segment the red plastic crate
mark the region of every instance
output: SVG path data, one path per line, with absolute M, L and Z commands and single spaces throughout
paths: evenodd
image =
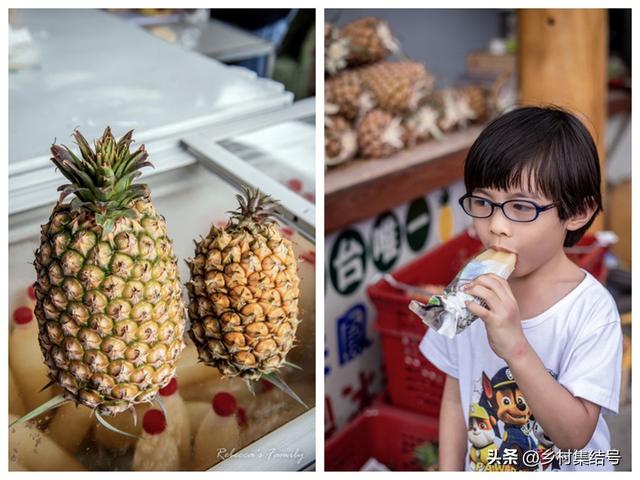
M 429 415 L 438 415 L 445 375 L 426 359 L 419 351 L 419 344 L 427 329 L 417 316 L 407 308 L 411 297 L 382 280 L 368 287 L 368 293 L 378 312 L 375 328 L 380 332 L 389 393 L 391 401 L 395 405 Z M 392 274 L 400 282 L 412 285 L 431 284 L 447 285 L 455 276 L 465 263 L 482 249 L 481 243 L 464 232 L 413 261 Z M 599 245 L 593 235 L 584 236 L 576 247 L 570 249 L 569 257 L 581 267 L 588 271 L 601 281 L 605 282 L 607 271 L 604 264 L 604 258 L 607 248 Z
M 365 410 L 327 442 L 325 446 L 325 471 L 358 471 L 370 457 L 374 457 L 392 470 L 423 470 L 414 453 L 416 447 L 428 441 L 438 442 L 438 418 L 424 416 L 380 403 L 376 407 Z
M 605 255 L 608 251 L 608 247 L 599 245 L 594 235 L 585 235 L 578 244 L 565 250 L 569 258 L 604 284 L 606 283 L 608 271 L 605 264 Z
M 391 401 L 394 405 L 428 415 L 438 417 L 440 409 L 441 398 L 446 375 L 424 357 L 419 350 L 419 346 L 422 336 L 418 335 L 399 333 L 395 331 L 383 329 L 376 325 L 376 330 L 380 331 L 382 348 L 384 354 L 388 388 Z

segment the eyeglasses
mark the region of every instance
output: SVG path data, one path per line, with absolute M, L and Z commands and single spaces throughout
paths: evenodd
M 537 219 L 540 213 L 550 209 L 556 206 L 554 202 L 545 206 L 540 206 L 534 202 L 526 200 L 511 200 L 501 203 L 493 202 L 483 197 L 466 194 L 459 199 L 459 203 L 466 214 L 475 218 L 487 218 L 493 215 L 495 208 L 500 208 L 506 217 L 511 220 L 517 222 L 531 222 Z

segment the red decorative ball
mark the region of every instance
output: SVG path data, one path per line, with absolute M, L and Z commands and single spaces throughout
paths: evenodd
M 176 377 L 173 377 L 170 381 L 166 386 L 159 390 L 159 392 L 161 396 L 170 396 L 174 394 L 177 390 L 178 388 L 178 383 Z
M 271 391 L 274 387 L 274 385 L 270 382 L 266 380 L 260 380 L 260 384 L 262 385 L 263 389 L 263 391 Z
M 303 185 L 301 180 L 296 178 L 292 178 L 294 179 L 289 180 L 287 184 L 289 188 L 295 192 L 300 192 L 302 189 Z
M 29 307 L 23 306 L 16 309 L 13 314 L 13 319 L 16 324 L 27 324 L 32 321 L 34 317 L 32 311 Z
M 36 300 L 35 290 L 34 289 L 33 285 L 30 285 L 28 288 L 27 292 L 30 299 L 32 300 Z
M 213 397 L 212 404 L 215 413 L 221 416 L 229 416 L 235 413 L 237 407 L 237 403 L 235 398 L 232 394 L 225 392 L 220 392 Z
M 162 433 L 166 429 L 167 423 L 164 415 L 162 411 L 157 409 L 151 409 L 146 412 L 143 417 L 143 427 L 146 432 L 152 435 L 156 435 Z
M 295 232 L 294 231 L 294 230 L 288 227 L 281 227 L 280 229 L 283 234 L 284 235 L 289 238 L 293 236 Z

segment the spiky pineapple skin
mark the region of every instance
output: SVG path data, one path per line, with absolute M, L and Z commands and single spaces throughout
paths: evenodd
M 380 61 L 392 52 L 392 50 L 389 45 L 385 44 L 384 39 L 380 37 L 380 27 L 388 29 L 387 23 L 380 19 L 373 17 L 364 17 L 352 21 L 342 27 L 340 31 L 341 36 L 348 39 L 350 43 L 348 61 L 350 65 L 358 65 Z
M 458 89 L 459 93 L 467 98 L 471 108 L 476 114 L 475 122 L 483 122 L 487 120 L 489 111 L 487 98 L 488 94 L 487 90 L 482 85 L 469 85 Z
M 390 62 L 384 61 L 359 69 L 359 75 L 364 87 L 370 91 L 379 107 L 396 114 L 407 114 L 415 111 L 426 96 L 431 93 L 433 85 L 433 77 L 421 63 L 409 61 L 402 61 Z
M 351 159 L 355 156 L 357 149 L 357 136 L 355 131 L 346 119 L 338 115 L 325 116 L 325 165 L 331 166 L 339 164 Z
M 391 156 L 403 147 L 402 142 L 406 136 L 401 124 L 395 137 L 397 143 L 393 143 L 386 140 L 387 133 L 397 119 L 399 123 L 399 118 L 386 111 L 376 108 L 367 113 L 357 127 L 357 138 L 360 155 L 364 158 L 378 158 Z
M 299 320 L 298 315 L 299 280 L 297 273 L 297 262 L 291 242 L 281 235 L 277 226 L 271 223 L 265 225 L 249 222 L 241 225 L 228 225 L 223 228 L 212 227 L 208 235 L 196 244 L 195 257 L 188 262 L 192 278 L 187 284 L 189 299 L 190 335 L 197 347 L 200 361 L 217 368 L 226 376 L 238 376 L 247 380 L 256 380 L 279 369 L 293 345 Z
M 38 321 L 39 341 L 51 380 L 63 388 L 66 396 L 107 416 L 118 414 L 137 404 L 150 401 L 175 373 L 175 364 L 184 346 L 185 317 L 176 259 L 163 217 L 157 214 L 149 199 L 136 199 L 131 206 L 136 218 L 119 218 L 108 236 L 95 221 L 94 214 L 82 208 L 74 208 L 68 203 L 57 202 L 48 222 L 41 227 L 41 243 L 35 254 L 36 282 L 34 286 L 36 297 L 35 315 Z
M 360 98 L 364 93 L 361 81 L 356 71 L 343 71 L 335 76 L 327 79 L 325 83 L 325 98 L 326 102 L 336 106 L 338 110 L 336 113 L 349 120 L 355 119 L 361 112 Z

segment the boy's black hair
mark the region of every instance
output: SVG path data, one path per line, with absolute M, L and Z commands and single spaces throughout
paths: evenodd
M 482 188 L 506 189 L 522 188 L 542 193 L 556 203 L 559 219 L 565 220 L 590 208 L 595 208 L 595 212 L 587 224 L 575 231 L 568 231 L 563 246 L 568 247 L 577 243 L 602 209 L 600 168 L 598 153 L 592 137 L 580 120 L 570 113 L 558 107 L 522 107 L 504 114 L 493 121 L 483 130 L 470 149 L 465 162 L 464 179 L 467 192 Z

